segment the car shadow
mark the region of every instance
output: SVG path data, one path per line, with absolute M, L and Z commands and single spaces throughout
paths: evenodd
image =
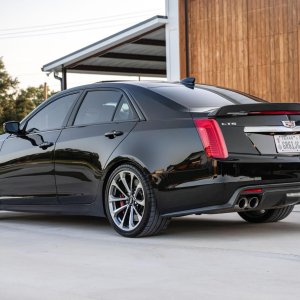
M 248 223 L 237 217 L 236 214 L 195 216 L 173 218 L 167 229 L 161 234 L 156 237 L 151 237 L 156 239 L 173 238 L 194 238 L 192 237 L 232 239 L 236 237 L 240 238 L 259 237 L 268 237 L 285 234 L 299 234 L 300 228 L 300 223 L 294 216 L 300 217 L 300 212 L 293 212 L 286 220 L 275 223 L 253 224 Z M 41 214 L 6 212 L 2 211 L 0 214 L 0 225 L 2 220 L 11 223 L 27 225 L 36 225 L 60 227 L 75 229 L 88 230 L 92 232 L 106 232 L 110 231 L 113 235 L 113 231 L 107 219 L 87 216 L 71 216 L 61 215 Z
M 34 224 L 54 226 L 60 226 L 81 227 L 90 228 L 97 227 L 98 229 L 102 227 L 110 227 L 108 220 L 105 218 L 77 215 L 58 215 L 54 214 L 32 213 L 26 213 L 12 212 L 2 211 L 0 214 L 0 223 L 2 219 L 3 221 L 13 222 L 34 225 Z
M 269 223 L 255 224 L 246 222 L 234 214 L 202 216 L 189 217 L 185 218 L 177 218 L 173 219 L 168 229 L 164 235 L 182 237 L 186 236 L 189 238 L 193 237 L 214 238 L 226 238 L 231 239 L 236 237 L 240 238 L 259 237 L 268 237 L 285 234 L 293 234 L 298 235 L 300 228 L 300 221 L 295 222 L 294 214 L 300 215 L 300 213 L 295 212 L 285 220 L 275 223 Z

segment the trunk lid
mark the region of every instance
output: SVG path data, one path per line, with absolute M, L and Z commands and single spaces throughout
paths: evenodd
M 291 103 L 262 103 L 258 104 L 233 105 L 222 107 L 210 115 L 217 120 L 222 131 L 229 153 L 237 153 L 263 155 L 299 155 L 300 149 L 300 104 Z
M 217 109 L 210 113 L 210 116 L 220 116 L 227 117 L 234 116 L 257 115 L 268 115 L 276 113 L 277 115 L 281 115 L 281 113 L 294 114 L 300 114 L 300 104 L 296 103 L 276 103 L 260 102 L 262 103 L 249 104 L 229 105 L 221 107 Z
M 209 113 L 208 117 L 216 120 L 223 134 L 229 155 L 234 154 L 267 155 L 300 155 L 300 104 L 294 103 L 259 103 L 257 104 L 245 104 L 224 106 Z

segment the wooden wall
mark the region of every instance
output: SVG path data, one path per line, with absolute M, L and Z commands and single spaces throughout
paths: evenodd
M 180 55 L 181 77 L 194 76 L 198 82 L 222 86 L 240 90 L 274 102 L 300 102 L 299 80 L 300 66 L 299 60 L 300 54 L 300 0 L 187 0 L 187 6 L 184 0 L 179 0 L 180 40 Z M 185 19 L 185 11 L 187 7 L 187 23 Z M 187 43 L 189 51 L 187 56 L 186 49 Z M 184 33 L 188 32 L 187 41 Z M 189 62 L 186 66 L 186 58 Z

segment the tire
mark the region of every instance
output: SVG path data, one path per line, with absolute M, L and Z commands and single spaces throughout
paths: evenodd
M 105 210 L 110 223 L 119 234 L 126 237 L 142 237 L 156 235 L 166 228 L 170 221 L 170 218 L 161 217 L 158 210 L 156 201 L 152 187 L 146 175 L 137 168 L 128 164 L 123 164 L 114 170 L 108 179 L 105 191 Z
M 239 212 L 238 214 L 246 221 L 252 223 L 263 223 L 276 222 L 285 219 L 293 210 L 294 206 L 293 205 L 285 207 L 276 209 L 272 209 L 260 211 Z

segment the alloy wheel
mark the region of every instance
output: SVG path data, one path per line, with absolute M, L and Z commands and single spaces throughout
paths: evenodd
M 121 230 L 128 231 L 134 230 L 140 223 L 143 217 L 145 209 L 145 195 L 143 187 L 141 181 L 135 173 L 131 171 L 122 171 L 116 174 L 110 184 L 108 198 L 108 203 L 110 215 L 113 221 Z

